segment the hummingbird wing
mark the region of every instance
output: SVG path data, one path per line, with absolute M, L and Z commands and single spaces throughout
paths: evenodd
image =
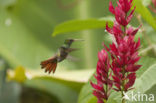
M 68 48 L 66 51 L 69 53 L 73 51 L 80 50 L 76 48 Z
M 65 58 L 68 60 L 73 61 L 75 62 L 80 60 L 80 59 L 72 56 L 68 54 L 69 55 Z
M 45 69 L 45 72 L 47 72 L 51 73 L 52 70 L 54 74 L 57 66 L 57 55 L 56 55 L 51 58 L 47 60 L 41 62 L 40 64 L 42 69 Z

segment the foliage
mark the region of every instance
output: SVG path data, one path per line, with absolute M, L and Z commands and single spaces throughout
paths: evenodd
M 47 92 L 53 96 L 55 96 L 56 101 L 60 101 L 57 103 L 75 103 L 77 100 L 77 98 L 82 86 L 83 86 L 85 82 L 84 81 L 89 77 L 85 75 L 85 73 L 92 74 L 92 70 L 84 71 L 79 72 L 79 76 L 83 77 L 85 79 L 83 80 L 78 78 L 78 74 L 77 76 L 77 80 L 75 77 L 74 77 L 77 72 L 75 71 L 65 72 L 59 73 L 64 76 L 62 76 L 62 77 L 58 75 L 54 76 L 50 76 L 41 74 L 39 73 L 38 75 L 37 71 L 27 70 L 26 72 L 25 69 L 23 67 L 19 67 L 14 70 L 16 71 L 9 71 L 8 74 L 8 80 L 12 80 L 22 84 L 30 88 L 33 88 Z M 65 78 L 64 77 L 66 73 L 69 77 Z M 73 80 L 69 78 L 73 78 L 72 77 L 76 79 Z
M 89 29 L 94 29 L 101 28 L 105 28 L 106 22 L 108 22 L 110 27 L 111 26 L 112 26 L 113 23 L 111 21 L 105 20 L 101 19 L 103 20 L 97 19 L 88 19 L 86 20 L 75 20 L 69 21 L 59 25 L 54 29 L 53 36 L 56 36 L 57 34 L 69 32 L 73 32 Z

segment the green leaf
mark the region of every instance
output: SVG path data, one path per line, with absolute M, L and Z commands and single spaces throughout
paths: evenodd
M 143 66 L 138 70 L 140 71 L 137 71 L 137 79 L 134 86 L 136 89 L 132 90 L 134 91 L 138 91 L 142 93 L 144 93 L 148 91 L 150 89 L 155 85 L 156 85 L 155 77 L 156 75 L 154 74 L 156 71 L 156 60 L 152 58 L 146 57 L 142 57 L 139 63 L 140 64 Z M 93 88 L 91 87 L 89 81 L 82 89 L 80 93 L 78 103 L 91 103 L 90 101 L 94 98 L 95 98 L 92 94 L 92 92 Z M 107 103 L 121 103 L 121 94 L 112 90 L 111 96 L 110 97 Z M 91 81 L 96 82 L 96 81 L 94 77 L 91 77 Z
M 155 76 L 156 69 L 156 63 L 150 66 L 150 67 L 145 70 L 147 71 L 143 71 L 145 72 L 137 79 L 135 85 L 133 86 L 137 88 L 133 91 L 144 93 L 148 91 L 149 89 L 155 85 L 156 85 L 156 79 L 155 81 L 156 75 Z
M 8 72 L 8 77 L 17 82 L 22 84 L 23 85 L 33 88 L 38 89 L 42 91 L 44 91 L 50 94 L 56 98 L 59 102 L 60 103 L 76 103 L 77 101 L 78 95 L 81 89 L 81 88 L 88 79 L 92 73 L 94 71 L 90 70 L 72 71 L 67 71 L 56 73 L 56 74 L 52 76 L 46 75 L 42 73 L 42 75 L 39 71 L 33 70 L 35 71 L 29 70 L 25 71 L 22 67 L 18 68 L 14 71 L 12 71 Z M 26 79 L 23 79 L 21 78 L 26 77 L 27 77 L 27 81 Z M 22 81 L 21 83 L 21 79 L 22 79 Z M 14 74 L 16 75 L 11 75 Z M 68 78 L 67 76 L 68 74 Z
M 146 94 L 153 94 L 155 97 L 156 93 L 156 85 L 153 86 L 153 87 L 146 92 Z M 154 102 L 156 101 L 152 102 L 150 103 L 156 103 Z M 144 102 L 143 101 L 143 103 L 144 103 Z
M 141 57 L 141 58 L 138 64 L 141 64 L 143 66 L 135 73 L 137 73 L 137 77 L 138 79 L 141 75 L 142 76 L 143 73 L 146 72 L 147 69 L 151 67 L 149 66 L 151 66 L 156 63 L 156 59 L 148 57 Z
M 90 101 L 94 98 L 95 98 L 92 94 L 92 90 L 93 90 L 91 86 L 90 87 L 90 83 L 86 83 L 88 84 L 84 85 L 79 95 L 78 103 L 89 103 L 89 101 Z M 95 81 L 93 77 L 90 79 L 93 81 Z
M 85 20 L 73 20 L 62 23 L 56 26 L 52 35 L 55 36 L 62 33 L 73 32 L 85 30 L 91 29 L 104 28 L 105 28 L 106 24 L 107 21 L 110 27 L 111 26 L 114 24 L 109 20 L 109 21 L 102 19 L 87 19 Z
M 133 3 L 135 7 L 136 5 L 136 10 L 140 15 L 141 13 L 142 18 L 150 25 L 156 30 L 156 22 L 154 18 L 148 9 L 144 6 L 142 2 L 144 1 L 141 0 L 134 0 Z M 149 1 L 150 1 L 151 0 L 149 0 Z

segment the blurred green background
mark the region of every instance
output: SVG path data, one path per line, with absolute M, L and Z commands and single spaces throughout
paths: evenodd
M 59 35 L 53 38 L 51 35 L 56 25 L 69 20 L 76 19 L 100 18 L 102 18 L 108 14 L 108 5 L 107 7 L 108 1 L 102 0 L 98 1 L 94 0 L 78 0 L 76 4 L 73 4 L 76 0 L 1 0 L 1 10 L 0 14 L 1 32 L 0 39 L 1 44 L 0 48 L 5 58 L 7 58 L 12 66 L 21 65 L 28 68 L 32 68 L 36 69 L 40 68 L 39 65 L 40 61 L 48 57 L 53 55 L 53 54 L 57 49 L 64 41 L 64 39 L 69 38 L 82 38 L 86 41 L 82 43 L 75 43 L 73 46 L 81 49 L 77 52 L 73 53 L 74 56 L 78 56 L 81 60 L 80 62 L 72 63 L 76 65 L 74 69 L 91 68 L 95 67 L 96 62 L 97 58 L 96 53 L 101 48 L 101 44 L 103 40 L 104 36 L 104 29 L 96 31 L 96 30 L 80 32 L 68 33 L 64 33 L 67 35 Z M 69 6 L 72 4 L 74 6 Z M 69 69 L 73 69 L 73 68 L 69 68 Z
M 89 86 L 85 91 L 81 90 L 82 86 L 86 83 L 94 71 L 96 67 L 97 59 L 97 52 L 102 48 L 102 41 L 107 45 L 111 42 L 111 38 L 105 31 L 105 24 L 107 20 L 111 26 L 113 18 L 108 9 L 109 0 L 0 0 L 0 103 L 77 103 L 79 96 L 79 102 L 80 103 L 92 103 L 91 92 Z M 136 38 L 141 37 L 142 43 L 142 47 L 140 51 L 141 55 L 151 59 L 151 61 L 155 61 L 156 52 L 155 48 L 156 38 L 155 40 L 156 35 L 155 30 L 156 30 L 155 15 L 153 12 L 148 9 L 148 5 L 151 4 L 150 0 L 135 0 L 134 4 L 138 7 L 137 8 L 135 15 L 131 23 L 135 27 L 141 25 L 139 21 L 136 17 L 141 14 L 141 18 L 146 34 L 141 29 Z M 66 38 L 77 38 L 84 39 L 84 42 L 76 42 L 71 46 L 79 49 L 79 50 L 70 54 L 80 60 L 77 61 L 72 61 L 66 60 L 60 63 L 54 75 L 53 74 L 47 75 L 44 71 L 40 69 L 40 62 L 54 55 L 57 50 L 63 43 Z M 155 88 L 156 81 L 150 86 L 148 90 Z M 87 102 L 82 101 L 84 98 L 88 98 L 88 94 L 90 99 L 86 99 Z M 8 77 L 11 82 L 5 81 Z M 152 62 L 151 66 L 156 62 Z M 80 98 L 79 95 L 80 91 L 81 91 Z M 11 69 L 13 71 L 7 71 Z

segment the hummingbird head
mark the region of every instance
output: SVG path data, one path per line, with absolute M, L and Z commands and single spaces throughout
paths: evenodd
M 71 45 L 73 42 L 78 41 L 84 41 L 81 39 L 66 39 L 64 43 L 64 44 Z
M 74 39 L 66 39 L 64 43 L 66 44 L 70 44 L 75 41 L 74 40 Z

